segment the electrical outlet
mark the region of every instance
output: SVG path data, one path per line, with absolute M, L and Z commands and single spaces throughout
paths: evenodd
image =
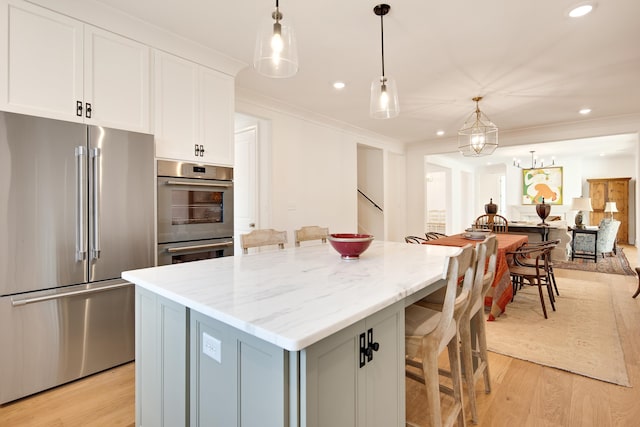
M 221 364 L 221 341 L 203 332 L 203 337 L 202 341 L 203 347 L 202 352 L 206 355 Z

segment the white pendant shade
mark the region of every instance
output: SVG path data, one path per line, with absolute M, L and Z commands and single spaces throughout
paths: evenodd
M 377 119 L 384 119 L 396 117 L 399 113 L 399 104 L 396 84 L 394 79 L 387 76 L 374 79 L 371 85 L 370 108 L 370 116 Z
M 389 4 L 378 4 L 373 10 L 375 15 L 380 17 L 381 54 L 382 75 L 378 78 L 374 79 L 371 85 L 370 102 L 370 117 L 377 119 L 386 119 L 395 117 L 399 115 L 399 108 L 398 93 L 395 80 L 385 75 L 384 54 L 384 17 L 390 10 Z
M 271 16 L 265 18 L 257 34 L 253 65 L 256 70 L 261 74 L 273 78 L 285 78 L 294 76 L 298 70 L 298 58 L 296 38 L 290 19 L 286 18 L 276 9 Z M 275 19 L 277 15 L 280 19 Z

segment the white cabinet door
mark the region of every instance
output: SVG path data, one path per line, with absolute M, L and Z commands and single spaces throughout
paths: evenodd
M 162 52 L 155 52 L 155 117 L 156 157 L 220 165 L 233 166 L 234 149 L 233 130 L 234 96 L 234 82 L 232 77 L 175 56 Z
M 0 102 L 5 110 L 44 117 L 100 125 L 149 133 L 149 83 L 150 79 L 149 62 L 150 48 L 112 33 L 95 28 L 63 15 L 17 0 L 3 1 L 1 54 L 6 47 L 8 61 L 2 63 Z
M 198 121 L 198 69 L 196 64 L 166 53 L 156 52 L 154 57 L 155 61 L 155 122 L 156 156 L 171 159 L 193 161 L 201 161 L 194 148 L 195 144 L 199 143 Z
M 84 92 L 85 108 L 90 105 L 91 113 L 85 112 L 85 122 L 115 128 L 143 132 L 149 132 L 149 114 L 150 68 L 149 63 L 150 49 L 146 46 L 115 34 L 87 25 L 84 38 L 85 52 L 84 59 L 85 69 Z
M 6 81 L 2 82 L 3 93 L 2 100 L 6 110 L 46 117 L 81 122 L 83 118 L 76 115 L 76 103 L 83 100 L 83 24 L 59 14 L 22 2 L 12 2 L 8 4 L 7 21 L 3 21 L 3 34 L 8 35 L 6 71 Z
M 313 345 L 304 351 L 302 370 L 306 376 L 305 381 L 306 387 L 302 393 L 302 416 L 308 427 L 325 427 L 338 425 L 364 427 L 405 426 L 404 367 L 404 303 L 401 302 L 385 309 L 360 322 L 348 327 Z M 377 350 L 371 349 L 371 357 L 363 353 L 362 349 L 374 344 Z
M 234 81 L 232 77 L 204 67 L 200 67 L 200 80 L 201 134 L 202 143 L 206 149 L 205 158 L 209 161 L 217 164 L 233 166 L 234 161 L 234 140 L 233 136 L 234 126 Z

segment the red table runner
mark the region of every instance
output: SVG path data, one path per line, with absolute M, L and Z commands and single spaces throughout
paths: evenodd
M 507 263 L 506 253 L 514 250 L 524 244 L 528 242 L 528 235 L 497 233 L 498 248 L 496 274 L 492 286 L 493 292 L 489 291 L 485 297 L 485 306 L 490 308 L 488 320 L 492 321 L 505 311 L 507 304 L 511 301 L 513 294 L 513 290 Z M 480 241 L 465 238 L 463 234 L 459 234 L 428 241 L 424 244 L 462 247 L 468 244 L 474 245 Z

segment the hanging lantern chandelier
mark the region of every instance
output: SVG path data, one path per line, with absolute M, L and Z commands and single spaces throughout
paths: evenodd
M 475 97 L 471 99 L 476 103 L 476 109 L 467 119 L 458 133 L 458 149 L 464 156 L 471 157 L 478 157 L 492 154 L 498 146 L 498 129 L 496 125 L 490 121 L 488 117 L 480 111 L 478 104 L 482 97 Z

